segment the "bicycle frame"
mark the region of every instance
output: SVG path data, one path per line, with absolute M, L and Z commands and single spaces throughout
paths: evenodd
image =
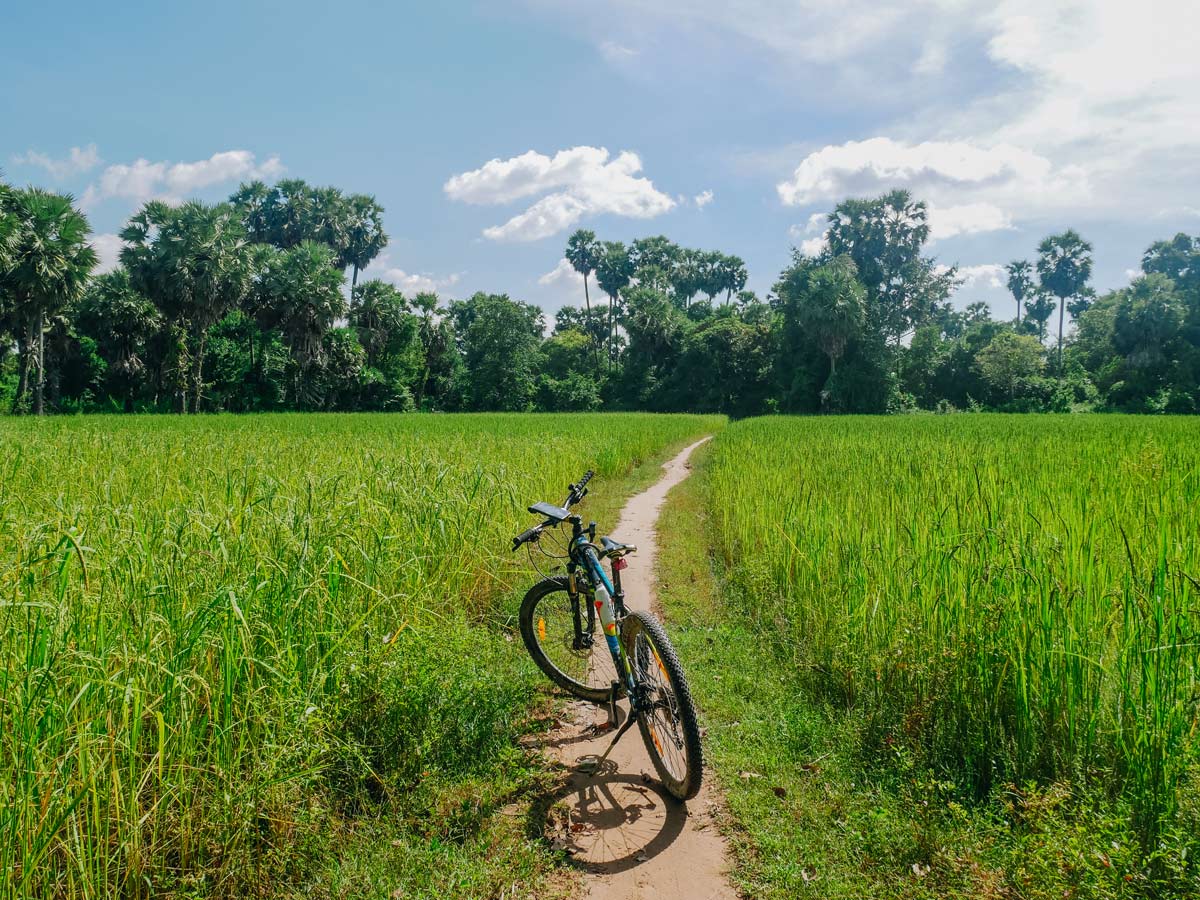
M 617 672 L 624 675 L 627 693 L 636 705 L 638 687 L 632 666 L 620 641 L 619 623 L 625 614 L 619 568 L 614 567 L 612 579 L 606 573 L 590 540 L 594 527 L 585 531 L 579 522 L 575 522 L 571 545 L 571 560 L 567 567 L 570 583 L 574 586 L 577 570 L 582 566 L 591 588 L 588 609 L 588 628 L 584 633 L 578 602 L 575 606 L 576 644 L 585 633 L 589 639 L 594 632 L 595 618 L 600 619 L 606 643 Z

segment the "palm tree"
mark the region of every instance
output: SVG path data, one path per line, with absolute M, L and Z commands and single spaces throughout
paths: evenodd
M 588 278 L 596 269 L 599 261 L 600 249 L 595 233 L 589 230 L 579 229 L 568 240 L 564 257 L 576 272 L 583 276 L 585 291 L 585 305 L 590 315 L 590 297 L 588 289 Z
M 45 327 L 48 320 L 83 294 L 91 271 L 97 263 L 96 253 L 89 243 L 90 227 L 85 216 L 73 207 L 73 197 L 30 188 L 12 193 L 10 203 L 16 222 L 16 238 L 9 251 L 9 264 L 0 276 L 0 292 L 9 295 L 10 317 L 17 325 L 21 358 L 18 391 L 14 403 L 14 409 L 22 404 L 29 389 L 31 367 L 37 371 L 34 389 L 34 413 L 44 414 L 45 362 Z
M 736 256 L 724 256 L 720 264 L 722 284 L 726 292 L 726 306 L 731 300 L 733 295 L 742 291 L 748 279 L 748 275 L 745 263 L 742 259 Z
M 445 352 L 451 342 L 445 322 L 439 322 L 435 317 L 443 312 L 439 307 L 440 300 L 437 294 L 432 292 L 422 292 L 417 294 L 413 300 L 413 305 L 420 315 L 419 333 L 423 359 L 422 374 L 414 400 L 415 409 L 420 410 L 428 385 L 434 357 Z
M 1021 323 L 1021 310 L 1023 300 L 1031 294 L 1034 288 L 1032 276 L 1034 268 L 1030 262 L 1022 260 L 1016 260 L 1011 262 L 1005 267 L 1008 275 L 1007 286 L 1016 301 L 1017 307 L 1016 325 Z
M 700 262 L 700 288 L 708 297 L 710 307 L 717 294 L 724 290 L 725 274 L 725 256 L 717 250 L 701 253 Z
M 813 270 L 808 280 L 807 290 L 798 309 L 799 325 L 813 335 L 818 345 L 830 360 L 830 373 L 825 385 L 832 383 L 836 372 L 836 364 L 849 342 L 862 328 L 865 322 L 865 290 L 857 278 L 857 269 L 850 256 L 842 255 Z M 822 391 L 823 403 L 828 400 L 828 388 Z
M 615 335 L 614 307 L 619 301 L 620 294 L 631 282 L 634 270 L 628 250 L 622 242 L 604 242 L 596 270 L 597 282 L 609 297 L 608 321 L 609 367 L 611 371 L 615 361 L 614 343 Z
M 595 233 L 589 230 L 579 229 L 568 240 L 564 257 L 576 272 L 583 276 L 585 292 L 585 303 L 589 320 L 591 312 L 588 284 L 588 278 L 596 269 L 599 262 L 600 248 Z M 593 349 L 595 353 L 596 346 L 593 341 Z
M 346 199 L 345 208 L 347 219 L 345 235 L 347 246 L 339 253 L 338 262 L 342 269 L 348 265 L 353 269 L 351 294 L 357 285 L 359 271 L 375 259 L 388 243 L 388 236 L 384 230 L 382 218 L 384 210 L 372 196 L 357 194 Z
M 392 285 L 376 278 L 365 282 L 352 290 L 348 322 L 357 332 L 359 342 L 366 352 L 366 363 L 369 368 L 377 368 L 404 317 L 408 315 L 409 305 L 403 294 Z
M 1059 300 L 1058 363 L 1060 374 L 1062 369 L 1064 312 L 1067 299 L 1078 296 L 1086 286 L 1092 270 L 1092 245 L 1071 229 L 1061 234 L 1049 236 L 1038 247 L 1039 256 L 1037 267 L 1041 287 Z
M 333 249 L 325 244 L 306 240 L 291 248 L 257 258 L 262 268 L 258 275 L 254 292 L 254 312 L 261 328 L 281 331 L 293 361 L 292 402 L 298 406 L 301 402 L 301 386 L 310 367 L 321 359 L 325 335 L 337 320 L 346 314 L 346 304 L 342 289 L 344 274 L 336 265 L 337 260 Z
M 95 278 L 74 312 L 73 318 L 84 333 L 96 339 L 101 353 L 108 364 L 107 375 L 110 385 L 120 392 L 125 412 L 133 412 L 135 392 L 147 375 L 147 347 L 162 325 L 161 315 L 152 302 L 133 288 L 127 270 L 118 269 Z
M 192 412 L 199 413 L 203 387 L 203 364 L 208 330 L 245 299 L 252 282 L 252 257 L 238 209 L 229 204 L 208 205 L 194 200 L 175 208 L 154 200 L 132 217 L 120 236 L 125 243 L 120 260 L 129 272 L 132 286 L 152 300 L 168 321 L 183 326 L 190 335 Z M 182 387 L 181 411 L 187 412 L 187 386 Z

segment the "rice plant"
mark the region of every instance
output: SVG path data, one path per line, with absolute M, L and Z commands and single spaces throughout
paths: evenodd
M 514 613 L 505 600 L 521 569 L 506 551 L 530 498 L 558 499 L 568 481 L 590 466 L 603 478 L 620 474 L 664 448 L 714 429 L 720 420 L 685 416 L 621 415 L 312 416 L 300 414 L 230 418 L 86 418 L 0 422 L 0 867 L 6 897 L 279 895 L 304 842 L 322 834 L 330 819 L 390 797 L 419 793 L 427 778 L 485 772 L 512 743 L 532 698 L 533 673 L 502 633 Z
M 737 423 L 720 434 L 706 481 L 720 552 L 748 616 L 787 674 L 812 696 L 858 712 L 867 755 L 912 754 L 980 799 L 1007 784 L 1066 782 L 1126 805 L 1146 855 L 1196 852 L 1195 837 L 1178 815 L 1182 796 L 1196 797 L 1195 771 L 1200 749 L 1200 422 L 1179 418 L 973 416 L 954 417 L 757 419 Z

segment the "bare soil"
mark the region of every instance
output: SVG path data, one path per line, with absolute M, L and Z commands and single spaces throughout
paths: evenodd
M 573 701 L 564 712 L 563 724 L 544 740 L 544 751 L 570 771 L 565 786 L 544 805 L 547 835 L 586 873 L 584 895 L 595 900 L 672 900 L 676 898 L 733 900 L 739 896 L 728 881 L 728 846 L 716 823 L 722 802 L 708 772 L 700 795 L 683 805 L 663 793 L 636 728 L 626 733 L 598 774 L 586 774 L 576 768 L 581 758 L 603 755 L 613 735 L 605 708 Z M 659 511 L 669 490 L 690 475 L 689 457 L 707 438 L 688 447 L 663 466 L 664 475 L 655 485 L 628 501 L 610 537 L 639 547 L 622 576 L 628 608 L 656 611 L 653 579 Z

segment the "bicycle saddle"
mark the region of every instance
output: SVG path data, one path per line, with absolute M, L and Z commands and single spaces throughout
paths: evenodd
M 614 556 L 618 556 L 637 551 L 636 546 L 622 543 L 614 540 L 606 536 L 601 538 L 601 546 L 607 555 Z

